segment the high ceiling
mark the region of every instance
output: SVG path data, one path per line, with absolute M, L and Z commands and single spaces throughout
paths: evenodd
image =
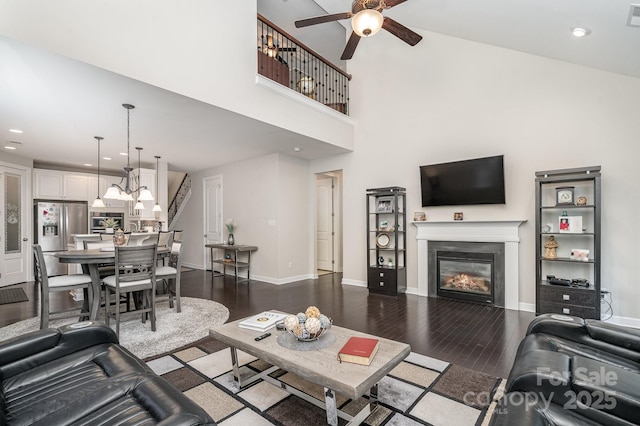
M 131 115 L 131 152 L 138 145 L 143 147 L 143 166 L 153 167 L 153 154 L 168 159 L 171 170 L 193 172 L 218 165 L 274 152 L 281 152 L 310 159 L 343 152 L 323 143 L 130 79 L 13 41 L 0 36 L 0 132 L 4 146 L 10 141 L 23 142 L 14 153 L 45 162 L 80 166 L 84 163 L 95 163 L 96 156 L 94 135 L 104 136 L 103 154 L 113 158 L 112 170 L 120 168 L 124 160 L 118 154 L 126 149 L 126 111 L 119 105 L 125 101 L 137 104 Z M 640 26 L 627 26 L 631 4 L 628 0 L 418 0 L 409 0 L 383 13 L 423 35 L 428 44 L 428 31 L 436 32 L 634 77 L 640 78 Z M 351 0 L 258 0 L 259 12 L 323 55 L 344 68 L 345 63 L 338 61 L 350 29 L 348 20 L 298 29 L 292 23 L 298 19 L 351 10 Z M 592 34 L 580 39 L 571 36 L 570 29 L 575 26 L 587 26 Z M 26 132 L 21 135 L 9 133 L 8 129 L 18 127 Z M 294 153 L 291 147 L 304 146 L 302 151 Z M 202 156 L 201 152 L 215 152 L 216 156 Z M 375 36 L 361 43 L 376 43 Z M 353 61 L 359 58 L 357 49 Z

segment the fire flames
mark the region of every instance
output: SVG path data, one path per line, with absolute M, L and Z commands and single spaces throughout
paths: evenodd
M 485 279 L 481 277 L 473 277 L 465 273 L 459 273 L 461 274 L 456 274 L 445 280 L 445 284 L 444 288 L 456 289 L 460 290 L 477 292 L 490 293 L 490 289 Z

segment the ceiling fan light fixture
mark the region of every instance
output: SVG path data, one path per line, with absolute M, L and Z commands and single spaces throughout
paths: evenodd
M 375 35 L 382 27 L 384 18 L 380 12 L 374 9 L 364 9 L 353 16 L 351 23 L 353 31 L 360 37 L 369 37 Z

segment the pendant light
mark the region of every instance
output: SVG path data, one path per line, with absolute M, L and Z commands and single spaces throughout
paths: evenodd
M 98 150 L 97 173 L 98 182 L 97 187 L 97 196 L 95 200 L 93 201 L 92 206 L 94 208 L 104 208 L 105 206 L 104 202 L 103 201 L 100 197 L 100 147 L 101 141 L 105 138 L 98 136 L 93 137 L 97 140 L 98 144 Z
M 138 197 L 137 201 L 134 207 L 134 210 L 144 210 L 145 208 L 141 200 L 142 193 L 140 193 Z M 139 147 L 134 148 L 138 151 L 138 182 L 140 183 L 141 174 L 140 171 L 141 167 L 140 166 L 140 153 L 143 148 Z
M 117 199 L 127 201 L 134 201 L 133 194 L 138 193 L 138 201 L 153 201 L 154 199 L 149 189 L 140 185 L 140 177 L 138 176 L 137 188 L 132 188 L 135 176 L 132 176 L 133 169 L 130 165 L 130 111 L 136 107 L 128 103 L 122 105 L 127 111 L 127 165 L 124 169 L 126 175 L 122 178 L 121 185 L 124 180 L 124 187 L 114 183 L 109 187 L 104 196 L 105 199 Z M 138 153 L 139 159 L 140 164 L 140 153 Z
M 158 167 L 160 156 L 155 156 L 156 160 L 156 171 L 155 175 L 156 179 L 156 184 L 155 189 L 157 194 L 159 194 L 158 187 L 158 171 L 159 167 Z M 160 205 L 159 204 L 158 200 L 156 200 L 156 203 L 152 209 L 153 212 L 161 212 L 162 210 Z

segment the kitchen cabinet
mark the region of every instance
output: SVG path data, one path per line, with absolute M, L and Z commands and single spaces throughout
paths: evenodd
M 89 193 L 89 179 L 87 175 L 61 172 L 57 171 L 36 169 L 34 172 L 34 198 L 39 199 L 52 199 L 80 201 L 88 201 Z
M 125 208 L 126 202 L 121 200 L 105 199 L 104 195 L 109 186 L 114 183 L 119 184 L 121 180 L 121 177 L 109 176 L 101 176 L 99 183 L 97 177 L 89 177 L 89 203 L 90 205 L 99 193 L 106 207 L 113 208 Z

